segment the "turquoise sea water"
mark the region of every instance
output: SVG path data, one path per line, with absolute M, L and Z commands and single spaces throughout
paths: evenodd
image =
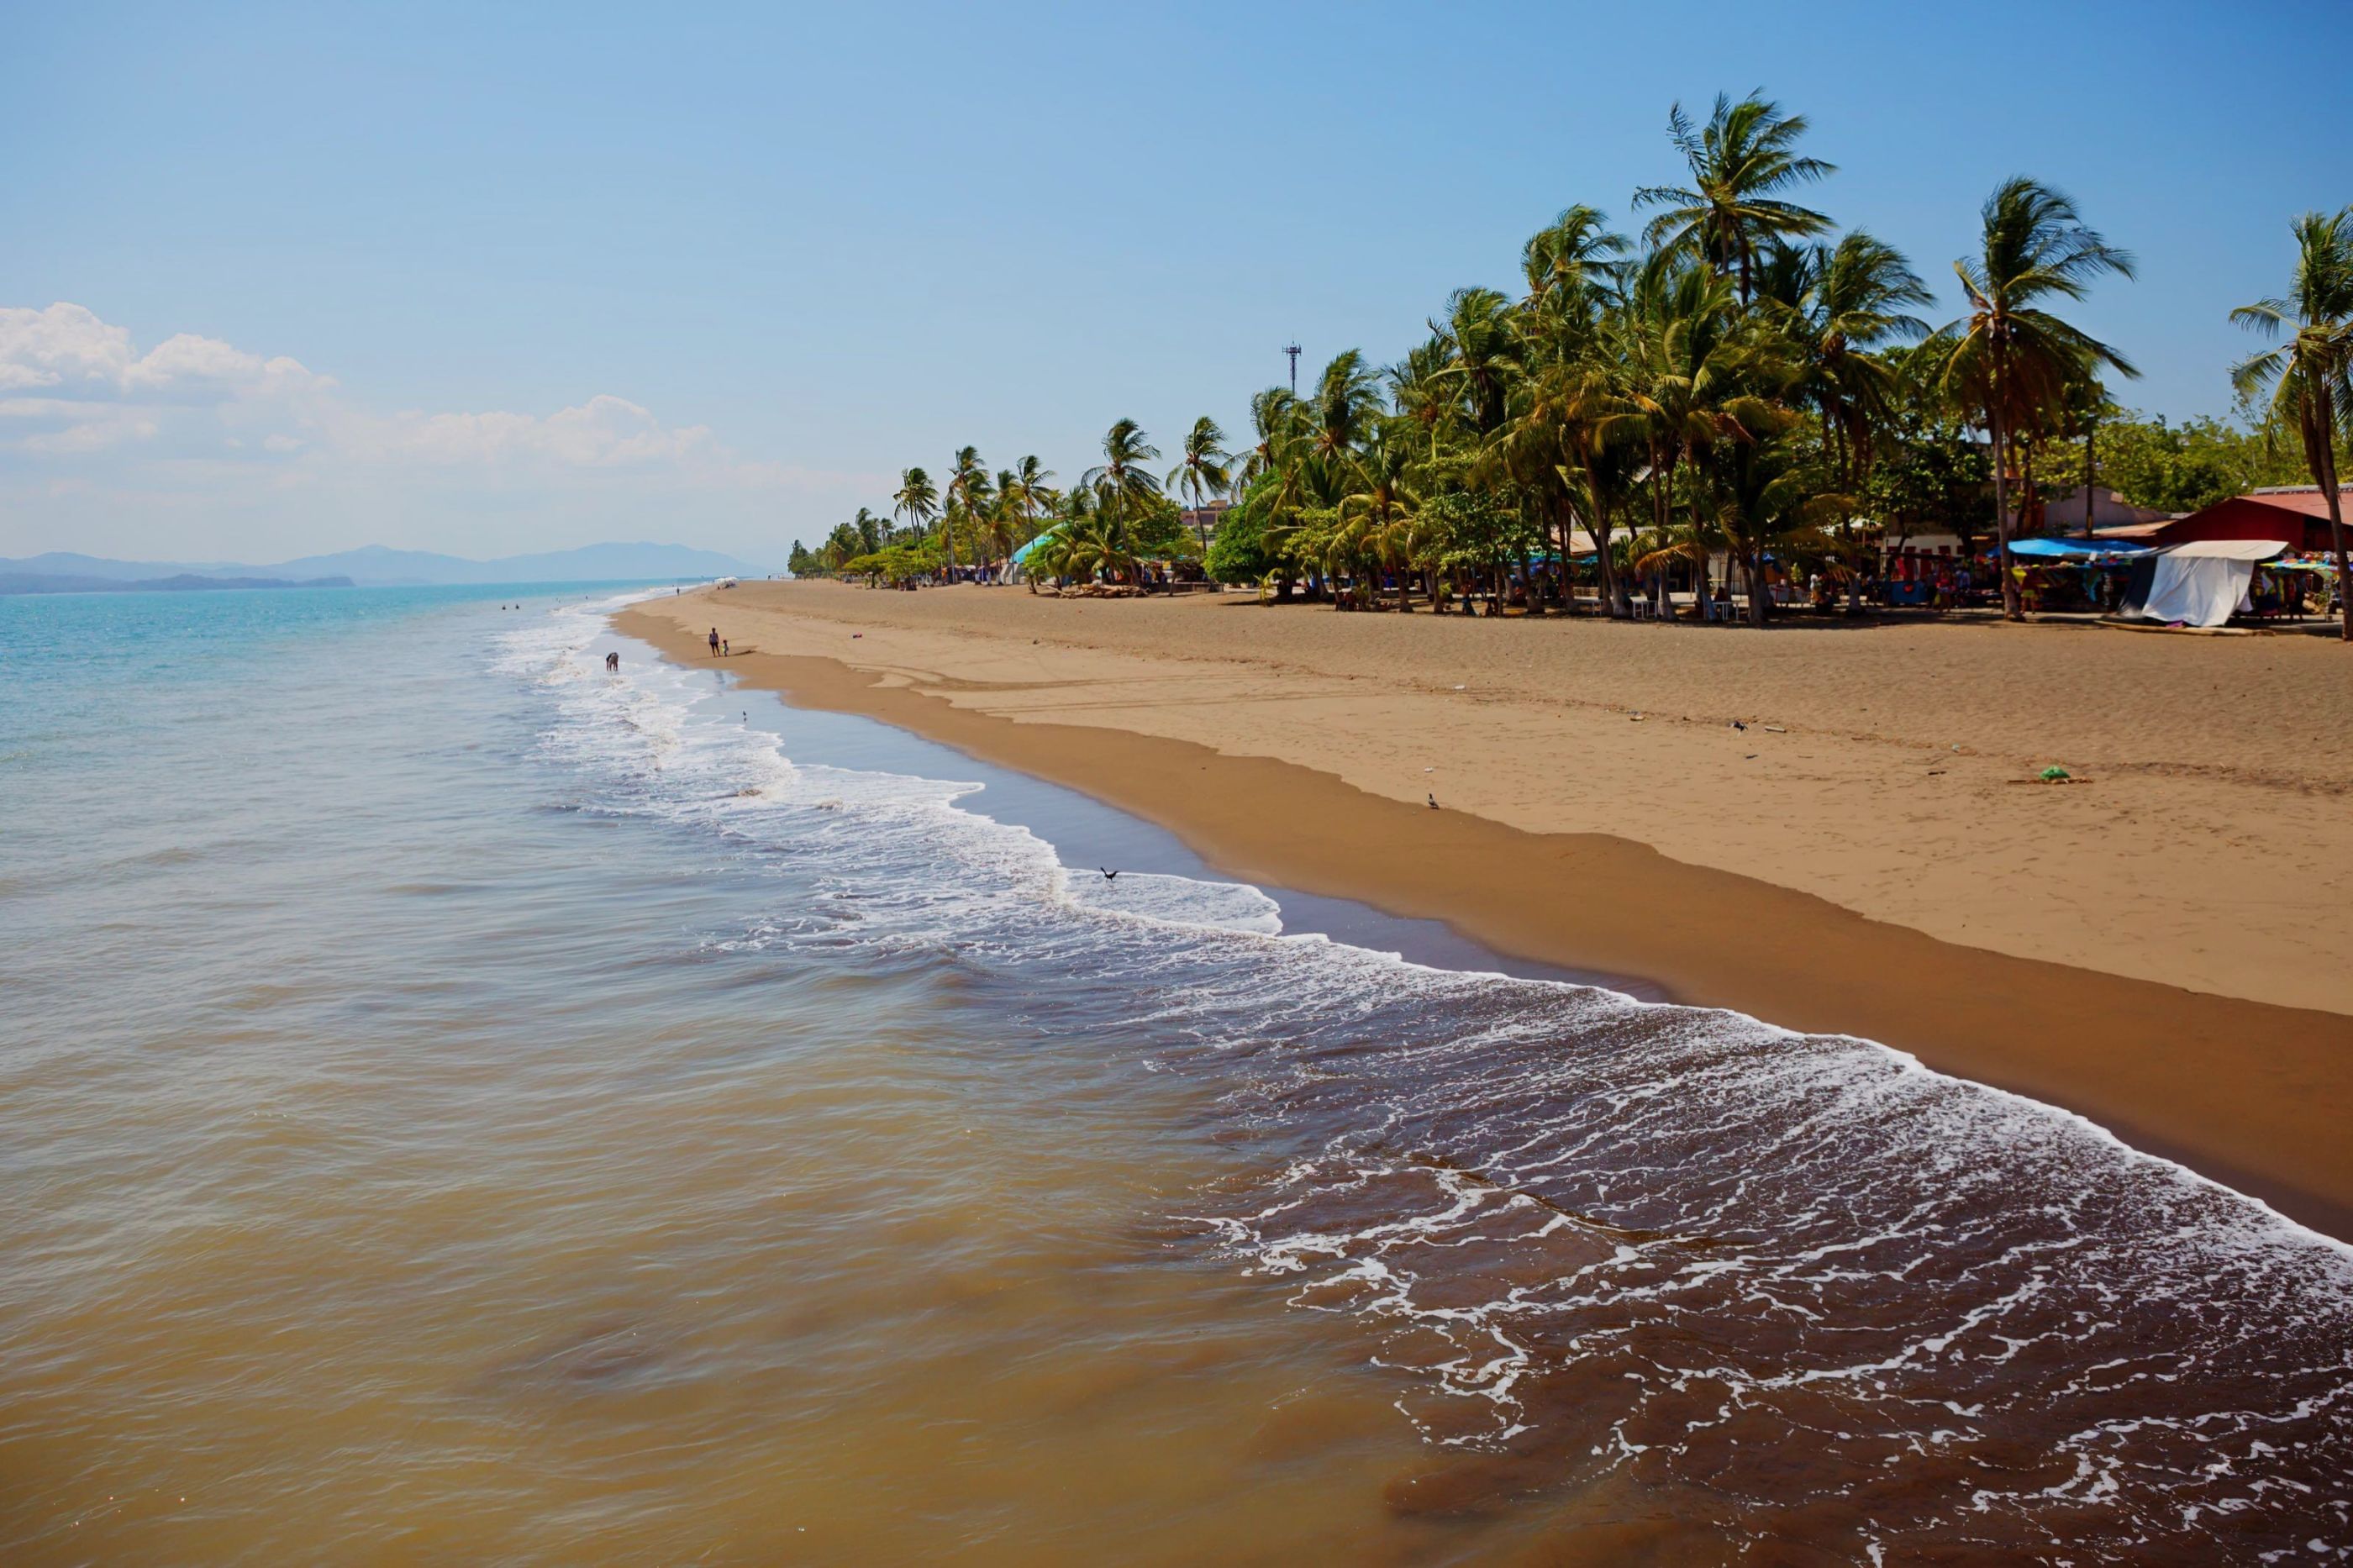
M 2353 1541 L 2353 1267 L 2345 1249 L 2054 1110 L 1927 1073 L 1887 1051 L 1496 966 L 1444 932 L 1216 877 L 1163 836 L 1093 804 L 860 720 L 799 713 L 610 636 L 599 609 L 617 590 L 536 587 L 0 598 L 0 1559 L 10 1563 L 554 1562 L 2338 1561 Z

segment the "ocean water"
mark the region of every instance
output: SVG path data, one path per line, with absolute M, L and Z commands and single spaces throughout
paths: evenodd
M 2064 1113 L 1926 1071 L 1894 1052 L 1493 962 L 1443 931 L 1215 876 L 1164 836 L 1103 807 L 860 720 L 798 712 L 609 634 L 610 591 L 522 588 L 0 598 L 0 1561 L 14 1563 L 2310 1563 L 2353 1553 L 2353 1252 Z

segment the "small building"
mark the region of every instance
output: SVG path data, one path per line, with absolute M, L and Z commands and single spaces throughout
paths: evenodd
M 2316 486 L 2267 488 L 2225 500 L 2195 512 L 2164 521 L 2099 529 L 2097 537 L 2166 545 L 2212 541 L 2273 541 L 2298 552 L 2321 552 L 2331 549 L 2327 499 Z M 2353 487 L 2344 487 L 2339 493 L 2340 508 L 2353 527 Z
M 1222 499 L 1210 500 L 1198 509 L 1181 509 L 1179 515 L 1182 527 L 1204 539 L 1214 537 L 1224 513 L 1231 508 L 1232 502 Z
M 2087 503 L 2085 487 L 2079 486 L 2063 494 L 2043 497 L 2039 507 L 2042 531 L 2054 537 L 2083 534 L 2087 523 L 2092 531 L 2168 521 L 2179 515 L 2127 503 L 2112 489 L 2105 486 L 2091 486 Z

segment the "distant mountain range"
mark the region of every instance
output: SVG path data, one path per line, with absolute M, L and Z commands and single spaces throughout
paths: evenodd
M 185 574 L 164 578 L 130 580 L 85 575 L 59 574 L 0 571 L 0 595 L 92 593 L 97 592 L 303 588 L 349 588 L 356 585 L 349 576 L 332 576 L 300 581 L 264 577 L 213 577 Z
M 435 585 L 520 583 L 650 581 L 764 575 L 766 570 L 720 552 L 654 543 L 603 543 L 563 551 L 478 561 L 443 554 L 373 546 L 264 565 L 235 563 L 129 562 L 56 551 L 23 559 L 0 558 L 0 593 L 119 591 L 162 588 Z

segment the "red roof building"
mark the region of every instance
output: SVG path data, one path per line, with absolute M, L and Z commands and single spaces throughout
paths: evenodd
M 2262 489 L 2223 500 L 2192 513 L 2168 521 L 2097 531 L 2100 536 L 2163 544 L 2220 540 L 2275 540 L 2296 551 L 2316 552 L 2332 549 L 2327 497 L 2316 486 Z M 2353 529 L 2353 486 L 2340 489 L 2340 505 L 2349 529 Z

